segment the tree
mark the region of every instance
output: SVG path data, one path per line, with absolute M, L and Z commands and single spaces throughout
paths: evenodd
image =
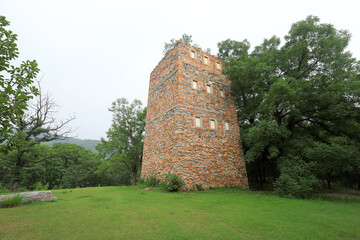
M 232 89 L 237 106 L 239 121 L 241 128 L 250 182 L 261 187 L 273 182 L 282 174 L 279 165 L 279 161 L 303 164 L 316 161 L 310 156 L 304 153 L 318 144 L 331 144 L 333 137 L 344 137 L 349 141 L 360 142 L 360 107 L 359 103 L 360 95 L 360 63 L 347 52 L 346 48 L 350 40 L 350 35 L 347 31 L 337 30 L 330 24 L 321 24 L 319 18 L 310 16 L 304 20 L 293 24 L 289 32 L 285 37 L 285 42 L 281 47 L 279 38 L 275 36 L 265 40 L 250 53 L 248 41 L 239 42 L 229 40 L 219 43 L 219 57 L 225 59 L 226 65 L 224 73 L 228 75 L 232 82 Z M 302 174 L 310 174 L 309 170 Z M 339 150 L 335 155 L 342 154 Z
M 184 33 L 180 39 L 183 43 L 191 45 L 197 48 L 201 49 L 199 45 L 193 43 L 192 36 Z M 177 40 L 173 38 L 173 39 L 170 40 L 170 43 L 164 43 L 163 55 L 167 55 L 165 54 L 172 49 L 176 44 Z M 212 49 L 208 48 L 204 51 L 210 54 Z
M 57 184 L 64 188 L 86 187 L 93 186 L 97 186 L 102 183 L 96 171 L 101 163 L 101 158 L 90 150 L 84 148 L 75 144 L 65 143 L 57 143 L 53 145 L 53 149 L 55 153 L 57 158 L 57 162 L 61 164 L 60 171 L 55 172 L 53 176 L 60 173 Z
M 36 144 L 23 154 L 22 159 L 24 164 L 17 177 L 20 181 L 19 188 L 28 190 L 39 189 L 67 188 L 95 186 L 102 185 L 106 185 L 107 179 L 103 180 L 103 176 L 99 176 L 96 172 L 102 160 L 99 156 L 91 151 L 75 144 L 63 143 L 55 143 L 52 147 L 42 144 Z M 13 150 L 7 154 L 0 154 L 0 185 L 7 186 L 13 184 L 13 172 L 16 164 L 17 150 Z
M 45 94 L 41 92 L 40 82 L 38 82 L 39 94 L 36 98 L 35 101 L 29 104 L 30 109 L 21 116 L 20 119 L 14 128 L 14 134 L 16 136 L 16 157 L 14 160 L 15 164 L 12 170 L 13 178 L 12 191 L 16 191 L 21 179 L 21 172 L 24 167 L 35 163 L 42 160 L 37 159 L 36 161 L 29 161 L 25 158 L 25 154 L 30 151 L 35 146 L 43 142 L 59 139 L 64 139 L 72 130 L 66 125 L 75 118 L 71 117 L 63 121 L 57 122 L 54 115 L 56 113 L 57 107 L 55 103 L 51 98 L 49 94 Z
M 359 169 L 360 163 L 359 144 L 344 137 L 330 137 L 327 143 L 321 142 L 314 142 L 310 148 L 306 149 L 306 154 L 309 159 L 316 164 L 318 177 L 324 181 L 325 180 L 329 189 L 331 188 L 331 181 L 345 173 L 349 179 L 349 177 L 354 178 L 360 189 L 359 179 L 360 181 Z M 352 180 L 348 179 L 348 185 L 351 186 L 352 184 Z
M 36 145 L 29 149 L 23 154 L 22 159 L 24 163 L 23 167 L 18 170 L 17 178 L 21 184 L 19 187 L 25 190 L 32 190 L 41 186 L 48 184 L 46 180 L 46 175 L 50 174 L 49 170 L 48 172 L 50 164 L 52 169 L 56 166 L 55 157 L 53 150 L 49 146 L 43 145 Z M 10 188 L 14 181 L 14 171 L 16 167 L 16 161 L 18 153 L 17 150 L 13 150 L 5 154 L 0 154 L 0 167 L 3 171 L 0 175 L 2 179 L 1 184 L 5 186 L 6 188 Z
M 15 60 L 19 54 L 16 42 L 18 36 L 10 30 L 5 29 L 10 23 L 4 16 L 0 16 L 0 145 L 0 151 L 6 151 L 14 147 L 16 140 L 14 137 L 14 128 L 18 123 L 20 118 L 27 109 L 27 103 L 32 97 L 38 94 L 38 90 L 33 84 L 39 70 L 36 60 L 30 61 L 28 60 L 21 63 L 22 64 L 18 67 L 11 65 L 11 61 Z
M 124 98 L 120 98 L 113 102 L 109 111 L 111 111 L 113 115 L 112 125 L 111 126 L 107 133 L 108 140 L 101 139 L 101 143 L 97 147 L 97 149 L 105 160 L 99 169 L 107 169 L 110 171 L 117 171 L 130 173 L 132 176 L 132 184 L 135 185 L 137 174 L 141 169 L 141 164 L 143 148 L 144 128 L 145 128 L 146 108 L 142 108 L 142 103 L 138 100 L 134 100 L 131 104 Z

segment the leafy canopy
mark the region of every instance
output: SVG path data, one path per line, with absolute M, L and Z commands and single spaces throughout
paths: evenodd
M 141 168 L 141 163 L 143 147 L 144 129 L 145 127 L 146 107 L 143 109 L 141 101 L 135 100 L 130 104 L 126 98 L 120 98 L 113 102 L 111 108 L 109 109 L 113 114 L 112 124 L 107 133 L 107 140 L 101 138 L 101 143 L 96 147 L 102 157 L 107 158 L 99 168 L 99 171 L 103 173 L 105 171 L 116 172 L 114 171 L 125 172 L 132 174 L 132 182 L 135 186 L 137 173 Z
M 0 145 L 0 151 L 6 151 L 12 148 L 16 143 L 16 138 L 13 131 L 14 127 L 18 122 L 20 117 L 27 108 L 27 104 L 29 99 L 38 94 L 38 90 L 33 84 L 34 80 L 38 74 L 39 70 L 36 60 L 31 61 L 27 60 L 22 62 L 19 67 L 12 66 L 11 62 L 17 58 L 19 54 L 16 42 L 18 36 L 6 28 L 11 24 L 4 16 L 0 16 Z
M 328 153 L 325 146 L 335 146 L 334 138 L 352 145 L 351 150 L 356 149 L 359 154 L 360 132 L 360 63 L 346 49 L 350 40 L 350 32 L 342 30 L 337 30 L 333 25 L 321 23 L 318 17 L 310 16 L 304 20 L 294 23 L 285 38 L 285 42 L 281 45 L 280 38 L 274 36 L 265 40 L 250 53 L 250 43 L 246 40 L 240 42 L 229 39 L 219 43 L 219 57 L 225 59 L 225 68 L 224 73 L 228 75 L 232 82 L 232 89 L 236 104 L 249 175 L 249 179 L 252 184 L 262 188 L 276 179 L 283 173 L 278 164 L 284 162 L 283 167 L 289 173 L 298 172 L 294 162 L 300 165 L 315 166 L 309 162 L 315 162 L 317 172 L 308 171 L 303 173 L 314 174 L 321 178 L 320 171 L 324 175 L 325 165 L 320 163 L 322 159 L 327 159 L 327 163 L 340 160 L 341 164 L 334 164 L 337 171 L 327 171 L 328 174 L 342 173 L 346 170 L 353 169 L 352 174 L 359 177 L 359 170 L 345 166 L 354 155 L 344 155 L 340 148 L 333 148 L 332 158 L 326 157 Z M 284 164 L 289 162 L 293 164 Z

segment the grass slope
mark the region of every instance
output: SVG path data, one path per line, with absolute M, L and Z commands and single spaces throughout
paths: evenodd
M 0 239 L 148 239 L 318 239 L 360 239 L 360 203 L 355 201 L 291 200 L 248 191 L 232 190 L 221 190 L 191 193 L 173 193 L 146 191 L 131 187 L 103 187 L 52 191 L 59 200 L 54 202 L 40 202 L 12 209 L 0 209 Z

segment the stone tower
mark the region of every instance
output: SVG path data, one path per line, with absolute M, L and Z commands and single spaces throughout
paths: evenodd
M 233 98 L 230 89 L 231 82 L 221 72 L 224 63 L 219 59 L 196 48 L 178 41 L 173 49 L 167 53 L 152 72 L 150 78 L 143 158 L 141 175 L 143 179 L 153 176 L 162 180 L 169 171 L 178 175 L 185 181 L 185 189 L 190 189 L 195 184 L 202 184 L 203 188 L 229 186 L 239 186 L 243 188 L 248 188 L 248 182 L 240 136 L 236 110 Z

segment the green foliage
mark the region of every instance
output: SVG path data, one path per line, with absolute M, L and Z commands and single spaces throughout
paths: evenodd
M 161 180 L 156 179 L 156 177 L 155 176 L 151 176 L 147 178 L 145 182 L 144 182 L 146 186 L 153 187 L 155 187 L 159 185 L 160 181 Z
M 200 191 L 204 191 L 204 186 L 203 188 L 202 184 L 195 184 L 195 186 L 196 190 Z
M 103 176 L 99 176 L 96 172 L 99 166 L 103 160 L 96 154 L 78 145 L 66 143 L 56 143 L 51 147 L 44 145 L 36 145 L 29 149 L 23 156 L 24 164 L 23 169 L 18 174 L 18 179 L 20 179 L 20 184 L 17 190 L 41 190 L 61 188 L 90 187 L 88 186 L 108 185 L 108 179 Z M 17 156 L 17 151 L 15 150 L 5 154 L 0 154 L 0 169 L 4 169 L 0 173 L 0 177 L 3 181 L 4 187 L 9 188 L 13 181 L 16 162 L 14 160 Z
M 49 94 L 44 94 L 43 92 L 39 91 L 38 95 L 33 102 L 29 102 L 30 109 L 28 110 L 19 117 L 19 121 L 14 125 L 14 139 L 16 139 L 13 161 L 12 166 L 12 191 L 16 191 L 18 186 L 23 180 L 23 173 L 26 172 L 27 168 L 35 168 L 41 166 L 38 163 L 46 159 L 53 158 L 50 156 L 43 156 L 42 152 L 36 150 L 40 143 L 66 137 L 67 134 L 71 132 L 71 130 L 67 128 L 67 124 L 75 118 L 72 117 L 63 121 L 55 121 L 54 113 L 56 112 L 56 106 Z M 36 159 L 36 155 L 41 155 L 40 159 Z M 39 81 L 38 83 L 40 89 L 41 89 Z
M 322 24 L 317 17 L 309 16 L 305 20 L 294 23 L 289 32 L 284 38 L 285 42 L 281 46 L 279 37 L 274 36 L 270 39 L 266 39 L 250 53 L 250 44 L 245 40 L 241 42 L 228 40 L 219 43 L 219 57 L 225 60 L 225 66 L 224 73 L 230 77 L 232 83 L 231 87 L 236 103 L 244 148 L 250 186 L 256 186 L 263 190 L 271 185 L 282 174 L 281 169 L 278 165 L 279 159 L 291 159 L 296 156 L 308 163 L 313 163 L 317 165 L 316 176 L 324 180 L 346 179 L 350 186 L 356 184 L 360 187 L 360 172 L 358 168 L 358 158 L 360 151 L 360 110 L 359 106 L 360 98 L 360 63 L 347 52 L 346 48 L 350 40 L 350 35 L 347 31 L 337 30 L 330 24 Z M 343 139 L 335 144 L 334 139 Z
M 119 163 L 116 158 L 106 158 L 108 159 L 101 158 L 101 162 L 97 169 L 95 173 L 98 175 L 101 180 L 103 186 L 112 186 L 123 185 L 127 185 L 131 184 L 131 172 L 124 168 L 122 163 Z
M 36 183 L 32 185 L 32 189 L 36 191 L 41 191 L 50 189 L 49 188 L 49 184 L 47 184 L 49 183 L 43 184 L 40 182 L 36 182 Z
M 18 195 L 13 196 L 15 197 L 9 198 L 1 202 L 0 203 L 0 207 L 3 208 L 7 208 L 16 207 L 20 205 L 21 205 L 21 204 L 23 197 L 24 196 Z
M 218 44 L 218 57 L 224 60 L 226 60 L 230 58 L 240 59 L 248 55 L 248 51 L 250 47 L 250 44 L 246 39 L 241 42 L 228 39 L 219 43 Z
M 182 179 L 181 179 L 179 175 L 168 172 L 170 173 L 166 174 L 165 178 L 161 186 L 162 188 L 163 189 L 170 192 L 175 192 L 181 190 L 182 187 L 184 183 Z
M 0 51 L 0 124 L 0 151 L 7 151 L 15 147 L 22 138 L 24 136 L 14 133 L 13 129 L 19 122 L 20 118 L 24 113 L 28 106 L 28 100 L 38 94 L 38 90 L 33 84 L 39 70 L 36 60 L 31 61 L 27 60 L 22 62 L 19 67 L 15 67 L 10 63 L 17 59 L 19 54 L 16 42 L 17 40 L 17 35 L 10 30 L 5 29 L 11 24 L 4 16 L 0 16 L 0 40 L 1 44 Z
M 9 188 L 10 187 L 8 187 L 2 183 L 0 185 L 0 195 L 6 194 L 10 194 L 11 192 Z
M 293 198 L 305 198 L 310 196 L 319 185 L 319 182 L 314 173 L 316 164 L 312 162 L 313 163 L 307 163 L 300 159 L 295 156 L 292 160 L 286 159 L 281 163 L 280 168 L 281 175 L 276 181 L 274 185 L 274 193 L 282 197 Z
M 327 142 L 320 142 L 316 141 L 312 143 L 311 147 L 308 148 L 304 151 L 309 160 L 317 164 L 317 175 L 322 179 L 326 179 L 328 188 L 331 188 L 331 180 L 343 174 L 347 175 L 347 185 L 350 186 L 354 183 L 356 184 L 356 175 L 358 175 L 359 177 L 360 167 L 359 143 L 346 137 L 330 137 Z
M 99 168 L 99 174 L 109 174 L 120 173 L 124 176 L 132 176 L 130 180 L 134 186 L 135 185 L 138 173 L 141 169 L 141 163 L 143 148 L 143 143 L 146 114 L 146 106 L 144 109 L 140 100 L 134 100 L 131 104 L 124 98 L 120 98 L 113 102 L 111 108 L 109 109 L 113 114 L 113 118 L 111 127 L 107 132 L 107 140 L 101 139 L 101 143 L 96 148 L 99 152 L 101 156 L 105 159 Z
M 21 156 L 20 161 L 19 158 L 19 151 L 20 150 L 16 149 L 6 154 L 0 154 L 0 167 L 2 170 L 0 173 L 0 178 L 2 179 L 2 183 L 6 185 L 10 189 L 15 179 L 21 183 L 16 187 L 18 191 L 19 190 L 32 190 L 36 188 L 39 188 L 39 184 L 45 184 L 45 177 L 51 173 L 47 170 L 50 168 L 51 169 L 56 166 L 56 163 L 53 163 L 54 154 L 51 148 L 47 146 L 35 145 L 30 147 L 29 145 L 25 152 L 21 152 Z M 21 168 L 19 165 L 19 161 L 21 164 Z
M 98 167 L 101 163 L 101 160 L 99 156 L 91 151 L 84 148 L 80 146 L 73 144 L 61 144 L 61 155 L 63 160 L 64 168 L 62 178 L 60 183 L 62 188 L 66 188 L 85 187 L 97 186 L 102 183 L 100 176 L 96 172 Z M 54 145 L 55 147 L 59 147 L 60 143 Z

